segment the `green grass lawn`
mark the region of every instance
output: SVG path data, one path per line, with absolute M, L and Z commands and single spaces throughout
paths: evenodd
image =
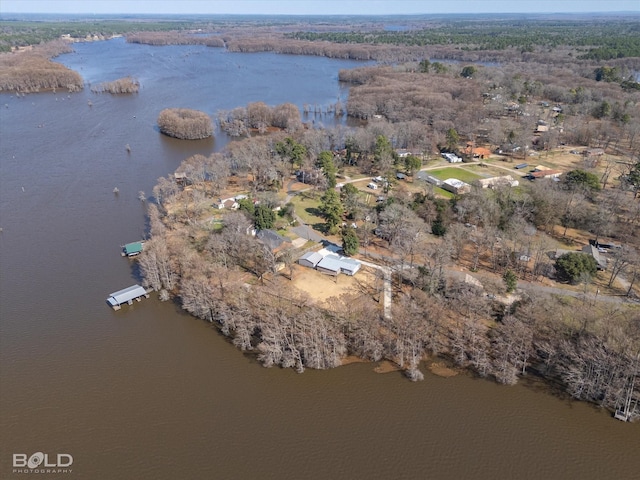
M 445 180 L 451 178 L 455 178 L 462 181 L 470 184 L 474 182 L 474 181 L 483 177 L 482 175 L 478 175 L 463 168 L 458 168 L 447 167 L 439 169 L 433 170 L 428 170 L 428 174 L 433 176 L 441 180 Z
M 454 198 L 455 196 L 453 193 L 443 189 L 439 187 L 434 186 L 433 189 L 435 195 L 446 198 L 451 199 L 449 198 Z
M 313 225 L 319 223 L 324 223 L 324 219 L 322 218 L 318 209 L 320 203 L 319 196 L 313 195 L 301 194 L 293 197 L 291 201 L 294 206 L 296 214 L 300 217 L 305 224 Z

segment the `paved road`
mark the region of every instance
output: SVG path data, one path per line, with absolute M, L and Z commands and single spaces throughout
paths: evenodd
M 309 240 L 320 243 L 327 239 L 308 225 L 304 224 L 302 220 L 296 215 L 293 216 L 298 222 L 299 225 L 291 228 L 294 233 L 300 237 Z
M 373 268 L 377 269 L 383 272 L 384 283 L 383 292 L 383 307 L 384 315 L 385 319 L 390 320 L 391 318 L 392 292 L 392 272 L 391 268 L 366 261 L 360 260 L 362 264 L 367 266 Z

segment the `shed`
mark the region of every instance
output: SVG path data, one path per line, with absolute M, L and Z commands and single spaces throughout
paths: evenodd
M 132 304 L 134 300 L 140 301 L 141 297 L 149 298 L 146 290 L 141 286 L 137 284 L 115 292 L 111 293 L 107 299 L 107 303 L 115 310 L 119 310 L 122 304 L 126 303 L 130 305 Z
M 584 151 L 584 155 L 589 156 L 601 156 L 605 153 L 604 149 L 600 148 L 589 148 Z
M 321 254 L 317 252 L 306 252 L 298 261 L 299 264 L 310 268 L 316 268 L 317 265 L 323 258 Z
M 433 176 L 429 175 L 427 171 L 419 171 L 417 175 L 418 179 L 434 185 L 439 186 L 442 184 L 442 181 Z

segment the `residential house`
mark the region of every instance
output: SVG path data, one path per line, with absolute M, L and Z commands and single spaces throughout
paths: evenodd
M 482 159 L 489 158 L 491 154 L 490 150 L 484 147 L 473 147 L 473 143 L 468 143 L 464 153 L 474 158 L 478 158 Z
M 316 265 L 316 269 L 322 273 L 334 276 L 336 276 L 341 273 L 344 273 L 351 276 L 355 275 L 361 266 L 361 262 L 350 258 L 338 256 L 334 254 L 330 254 L 323 257 Z
M 441 154 L 443 158 L 447 160 L 450 163 L 458 163 L 462 162 L 462 158 L 461 158 L 456 155 L 452 153 L 446 153 L 446 152 Z
M 276 252 L 280 251 L 286 246 L 291 244 L 291 240 L 278 234 L 275 230 L 266 229 L 264 230 L 259 230 L 255 235 L 257 239 L 270 248 L 271 251 Z
M 502 176 L 480 179 L 479 178 L 478 182 L 482 188 L 493 188 L 497 186 L 509 186 L 514 187 L 519 185 L 518 181 L 513 179 L 513 177 L 509 175 L 505 175 L 507 176 Z
M 598 249 L 595 245 L 588 244 L 582 248 L 582 252 L 583 252 L 593 257 L 597 264 L 598 270 L 606 270 L 607 264 L 607 259 L 603 258 Z
M 546 169 L 544 170 L 535 171 L 524 177 L 532 180 L 544 178 L 552 178 L 554 179 L 559 177 L 563 172 L 559 170 Z
M 471 187 L 470 185 L 457 179 L 453 178 L 450 178 L 443 181 L 441 188 L 442 188 L 452 193 L 457 194 L 462 194 L 470 192 Z

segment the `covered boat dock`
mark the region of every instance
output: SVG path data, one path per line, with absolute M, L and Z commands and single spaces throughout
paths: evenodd
M 133 305 L 133 300 L 140 301 L 143 297 L 148 298 L 149 296 L 148 292 L 141 286 L 137 284 L 115 292 L 111 293 L 107 299 L 107 303 L 115 310 L 119 310 L 123 304 L 128 303 L 126 304 Z
M 134 242 L 126 244 L 122 247 L 122 256 L 131 257 L 139 255 L 143 250 L 144 246 L 144 242 L 140 241 L 138 242 Z

